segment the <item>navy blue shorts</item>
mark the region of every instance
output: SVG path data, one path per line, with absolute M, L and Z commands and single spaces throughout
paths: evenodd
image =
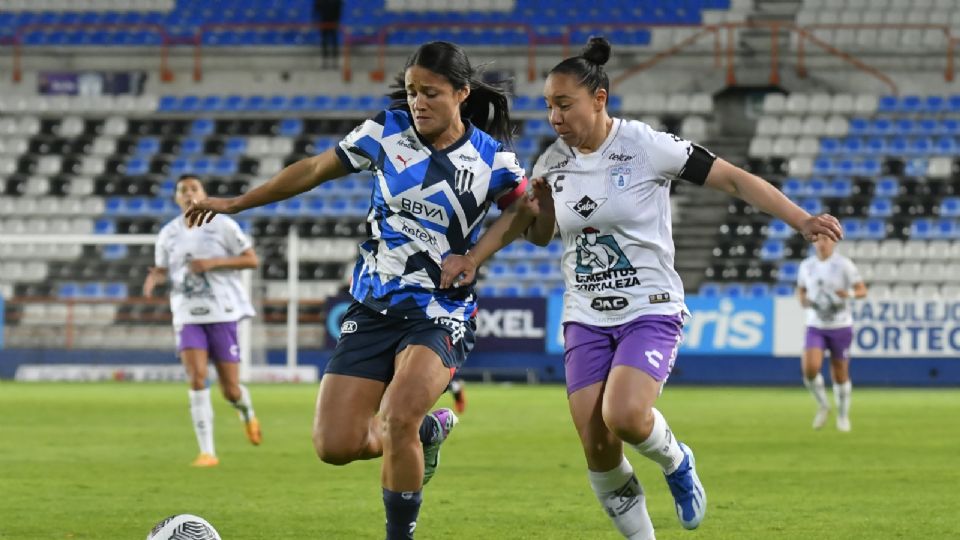
M 355 301 L 350 306 L 344 315 L 341 327 L 341 334 L 333 354 L 324 371 L 329 373 L 367 378 L 390 383 L 394 374 L 396 356 L 409 345 L 420 345 L 428 347 L 440 357 L 444 366 L 450 368 L 452 375 L 463 363 L 474 346 L 476 325 L 475 318 L 467 322 L 452 318 L 416 319 L 404 319 L 383 315 Z

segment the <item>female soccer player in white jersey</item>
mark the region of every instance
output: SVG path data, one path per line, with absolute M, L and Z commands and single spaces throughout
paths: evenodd
M 622 449 L 624 443 L 661 466 L 675 500 L 678 517 L 685 528 L 697 528 L 706 512 L 706 495 L 696 474 L 693 452 L 675 438 L 662 414 L 653 406 L 673 366 L 681 339 L 684 313 L 683 287 L 674 265 L 669 192 L 671 181 L 682 180 L 728 192 L 787 222 L 811 240 L 822 234 L 836 241 L 842 234 L 838 221 L 830 216 L 811 217 L 767 182 L 724 161 L 699 146 L 667 133 L 657 132 L 642 122 L 611 118 L 606 109 L 610 82 L 602 66 L 610 56 L 610 45 L 604 38 L 592 38 L 580 56 L 568 58 L 553 68 L 546 80 L 544 92 L 550 121 L 559 137 L 538 160 L 533 172 L 535 201 L 540 207 L 539 217 L 526 236 L 543 246 L 553 237 L 552 217 L 556 220 L 565 249 L 561 262 L 565 279 L 564 314 L 565 368 L 571 414 L 583 446 L 593 490 L 617 529 L 628 539 L 651 539 L 655 534 L 645 506 L 644 494 Z M 477 265 L 511 238 L 485 234 L 467 256 L 450 258 L 444 266 L 445 285 L 459 276 L 461 281 L 472 279 Z
M 816 254 L 804 260 L 799 267 L 797 293 L 801 304 L 806 310 L 807 325 L 802 365 L 804 384 L 812 393 L 818 405 L 818 410 L 814 417 L 813 429 L 821 429 L 826 422 L 830 410 L 821 370 L 825 349 L 830 351 L 831 375 L 837 409 L 836 428 L 847 433 L 851 428 L 849 416 L 852 388 L 849 373 L 849 352 L 853 337 L 853 322 L 849 298 L 864 298 L 867 294 L 866 286 L 853 262 L 835 251 L 835 242 L 828 238 L 822 237 L 815 242 Z
M 496 204 L 505 211 L 490 228 L 501 233 L 525 230 L 534 218 L 523 198 L 527 180 L 515 157 L 493 137 L 510 140 L 508 98 L 497 89 L 478 80 L 463 50 L 448 42 L 431 42 L 420 47 L 406 63 L 394 106 L 356 128 L 334 149 L 288 166 L 268 182 L 238 198 L 197 200 L 187 213 L 190 223 L 202 223 L 216 213 L 233 213 L 297 195 L 327 181 L 358 171 L 372 171 L 376 180 L 367 219 L 372 235 L 362 243 L 350 290 L 356 301 L 344 316 L 341 337 L 320 384 L 313 435 L 316 450 L 322 461 L 336 465 L 383 456 L 382 482 L 388 540 L 413 538 L 423 487 L 437 468 L 439 447 L 458 419 L 446 408 L 427 414 L 474 345 L 476 298 L 472 287 L 440 290 L 441 261 L 448 253 L 463 254 L 475 243 L 489 206 Z
M 159 233 L 155 249 L 155 267 L 151 268 L 143 286 L 143 296 L 150 297 L 157 285 L 169 280 L 171 284 L 170 300 L 178 352 L 189 377 L 191 414 L 201 453 L 192 464 L 199 467 L 209 467 L 218 465 L 213 436 L 213 412 L 207 380 L 209 359 L 214 361 L 223 395 L 239 411 L 248 438 L 255 446 L 261 443 L 261 432 L 248 389 L 239 382 L 239 352 L 237 336 L 237 321 L 256 314 L 240 281 L 239 270 L 258 267 L 258 259 L 251 242 L 235 221 L 226 216 L 216 217 L 205 230 L 189 229 L 182 214 L 164 226 Z M 185 174 L 176 183 L 175 200 L 182 210 L 186 210 L 191 201 L 207 198 L 199 178 Z

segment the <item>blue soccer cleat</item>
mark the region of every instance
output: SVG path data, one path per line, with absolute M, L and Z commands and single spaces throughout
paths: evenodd
M 424 470 L 423 485 L 426 485 L 433 477 L 439 464 L 439 453 L 441 444 L 444 442 L 458 421 L 458 418 L 452 410 L 445 408 L 431 412 L 427 417 L 436 423 L 436 437 L 432 442 L 423 445 L 423 450 L 425 466 Z
M 705 515 L 707 501 L 705 492 L 695 470 L 695 458 L 690 448 L 682 443 L 678 443 L 685 456 L 679 467 L 672 474 L 664 475 L 673 496 L 679 521 L 684 528 L 691 530 L 697 528 Z

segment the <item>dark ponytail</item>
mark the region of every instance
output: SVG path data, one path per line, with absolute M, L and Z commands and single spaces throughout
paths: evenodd
M 398 76 L 392 91 L 389 96 L 393 101 L 391 108 L 409 110 L 406 98 L 404 72 L 415 64 L 447 78 L 455 90 L 470 87 L 470 94 L 461 107 L 461 117 L 506 145 L 511 146 L 512 128 L 509 115 L 509 97 L 500 87 L 483 82 L 477 77 L 478 71 L 472 67 L 466 54 L 458 45 L 443 41 L 434 41 L 420 46 L 408 60 L 403 70 Z
M 550 74 L 556 73 L 567 74 L 577 78 L 578 84 L 585 87 L 594 95 L 602 87 L 609 95 L 609 78 L 603 67 L 609 59 L 611 54 L 611 45 L 605 37 L 591 37 L 586 45 L 578 56 L 568 58 L 559 63 L 551 70 Z

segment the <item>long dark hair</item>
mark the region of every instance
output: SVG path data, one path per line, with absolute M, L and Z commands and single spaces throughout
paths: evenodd
M 413 66 L 420 66 L 445 77 L 456 90 L 470 87 L 470 94 L 461 107 L 461 118 L 469 120 L 472 124 L 508 146 L 511 144 L 512 130 L 509 114 L 509 97 L 500 87 L 483 82 L 477 76 L 479 71 L 472 67 L 467 56 L 461 47 L 453 43 L 442 41 L 434 41 L 421 45 L 407 61 L 403 71 L 399 74 L 389 96 L 393 101 L 391 108 L 409 110 L 407 103 L 404 74 L 407 69 Z
M 551 69 L 550 74 L 557 73 L 572 75 L 577 78 L 578 84 L 585 87 L 594 95 L 601 88 L 609 94 L 609 78 L 602 66 L 609 60 L 611 53 L 611 45 L 605 37 L 591 37 L 579 55 L 565 59 Z

